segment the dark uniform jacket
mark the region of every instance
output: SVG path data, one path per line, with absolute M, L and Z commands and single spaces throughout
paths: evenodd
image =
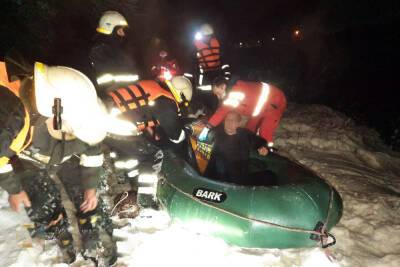
M 237 129 L 237 134 L 233 135 L 229 135 L 225 133 L 222 125 L 215 129 L 215 141 L 213 150 L 209 164 L 206 171 L 206 176 L 212 178 L 227 182 L 236 183 L 241 184 L 241 180 L 247 180 L 250 151 L 257 149 L 266 144 L 265 140 L 247 129 L 241 128 Z
M 55 139 L 49 135 L 46 125 L 44 124 L 35 128 L 31 145 L 17 157 L 13 158 L 10 163 L 0 169 L 0 186 L 10 194 L 15 194 L 21 192 L 21 185 L 20 180 L 36 172 L 45 170 L 50 171 L 57 171 L 59 166 L 68 161 L 76 160 L 80 164 L 75 167 L 80 169 L 80 177 L 72 177 L 81 183 L 83 189 L 96 188 L 98 184 L 99 177 L 102 170 L 103 156 L 100 145 L 94 146 L 90 146 L 78 139 L 68 141 L 64 141 Z
M 89 58 L 92 69 L 92 74 L 94 82 L 98 84 L 97 80 L 101 77 L 106 74 L 117 75 L 137 75 L 138 71 L 137 67 L 133 59 L 124 50 L 120 41 L 116 37 L 112 36 L 101 36 L 94 45 L 91 50 L 89 54 Z M 106 87 L 112 85 L 111 83 L 106 83 L 97 85 Z

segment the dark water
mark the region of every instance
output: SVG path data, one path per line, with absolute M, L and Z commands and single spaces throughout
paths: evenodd
M 299 42 L 281 42 L 269 40 L 259 47 L 243 48 L 237 46 L 231 46 L 227 55 L 234 68 L 234 73 L 243 78 L 268 81 L 278 86 L 287 94 L 289 101 L 304 103 L 315 103 L 327 105 L 346 114 L 359 123 L 377 130 L 386 144 L 390 145 L 393 149 L 400 150 L 400 106 L 399 101 L 400 77 L 397 59 L 399 59 L 399 35 L 392 34 L 391 27 L 383 28 L 374 26 L 363 30 L 349 31 L 328 35 L 311 36 Z

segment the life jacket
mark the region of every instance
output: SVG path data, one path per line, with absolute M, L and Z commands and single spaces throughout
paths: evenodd
M 205 43 L 204 41 L 200 40 L 196 40 L 194 43 L 196 47 L 197 51 L 197 57 L 200 69 L 207 71 L 217 70 L 221 67 L 220 45 L 219 41 L 214 37 L 212 37 L 209 42 L 210 43 Z
M 235 110 L 243 116 L 250 117 L 257 117 L 273 110 L 278 110 L 282 113 L 286 109 L 287 103 L 284 93 L 278 88 L 270 84 L 258 82 L 250 82 L 239 80 L 232 87 L 223 103 L 209 120 L 209 123 L 214 126 L 219 125 L 224 119 L 227 113 L 231 110 Z
M 18 80 L 14 82 L 9 82 L 7 73 L 6 66 L 5 62 L 0 62 L 0 85 L 9 88 L 15 95 L 19 96 L 20 82 L 19 80 Z
M 111 96 L 121 112 L 125 112 L 129 110 L 133 110 L 138 109 L 145 106 L 150 106 L 154 104 L 154 101 L 163 96 L 172 100 L 175 102 L 173 95 L 168 91 L 160 86 L 157 82 L 149 80 L 144 80 L 109 92 L 107 93 Z

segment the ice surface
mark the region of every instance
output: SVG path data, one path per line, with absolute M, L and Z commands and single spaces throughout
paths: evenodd
M 164 266 L 169 267 L 192 266 L 227 266 L 231 267 L 242 266 L 325 266 L 329 267 L 338 266 L 400 266 L 400 156 L 389 150 L 384 146 L 375 131 L 355 125 L 353 121 L 345 116 L 326 107 L 313 105 L 309 106 L 290 104 L 277 132 L 275 143 L 280 153 L 307 166 L 334 185 L 344 200 L 344 213 L 342 219 L 332 232 L 337 237 L 337 245 L 328 251 L 336 257 L 336 261 L 330 262 L 324 251 L 318 248 L 287 250 L 244 250 L 229 246 L 221 240 L 189 231 L 179 225 L 170 225 L 166 213 L 144 210 L 137 219 L 124 221 L 125 226 L 115 231 L 115 235 L 120 255 L 118 266 L 139 266 L 143 267 Z M 0 196 L 0 266 L 64 266 L 57 263 L 60 256 L 58 249 L 52 244 L 46 244 L 34 239 L 32 248 L 20 248 L 16 230 L 24 222 L 24 218 L 10 211 L 7 204 L 7 194 L 1 191 Z M 80 258 L 74 266 L 91 266 Z

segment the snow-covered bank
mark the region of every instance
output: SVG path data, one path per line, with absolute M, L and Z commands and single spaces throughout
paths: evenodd
M 342 114 L 323 106 L 305 106 L 291 105 L 288 110 L 277 134 L 277 146 L 282 148 L 281 152 L 309 167 L 336 187 L 344 200 L 344 213 L 342 219 L 332 232 L 337 236 L 338 242 L 333 251 L 341 259 L 344 266 L 400 266 L 400 155 L 386 149 L 375 131 L 358 126 Z
M 231 266 L 328 266 L 400 266 L 400 156 L 386 149 L 375 132 L 369 129 L 359 127 L 343 115 L 323 106 L 307 106 L 290 104 L 277 133 L 276 145 L 281 153 L 307 166 L 334 185 L 344 200 L 344 217 L 332 231 L 337 239 L 337 245 L 330 249 L 338 261 L 331 263 L 320 248 L 288 250 L 243 250 L 229 246 L 220 240 L 191 232 L 178 225 L 170 226 L 167 216 L 162 212 L 145 211 L 141 216 L 133 220 L 119 221 L 124 227 L 116 231 L 115 236 L 118 241 L 118 249 L 121 254 L 118 266 Z M 0 266 L 48 266 L 57 259 L 57 250 L 52 246 L 44 246 L 47 250 L 43 252 L 43 246 L 34 241 L 33 248 L 21 249 L 14 231 L 24 221 L 18 221 L 17 216 L 10 212 L 6 202 L 6 195 L 3 191 L 0 195 Z M 73 266 L 85 266 L 89 263 L 80 261 Z

